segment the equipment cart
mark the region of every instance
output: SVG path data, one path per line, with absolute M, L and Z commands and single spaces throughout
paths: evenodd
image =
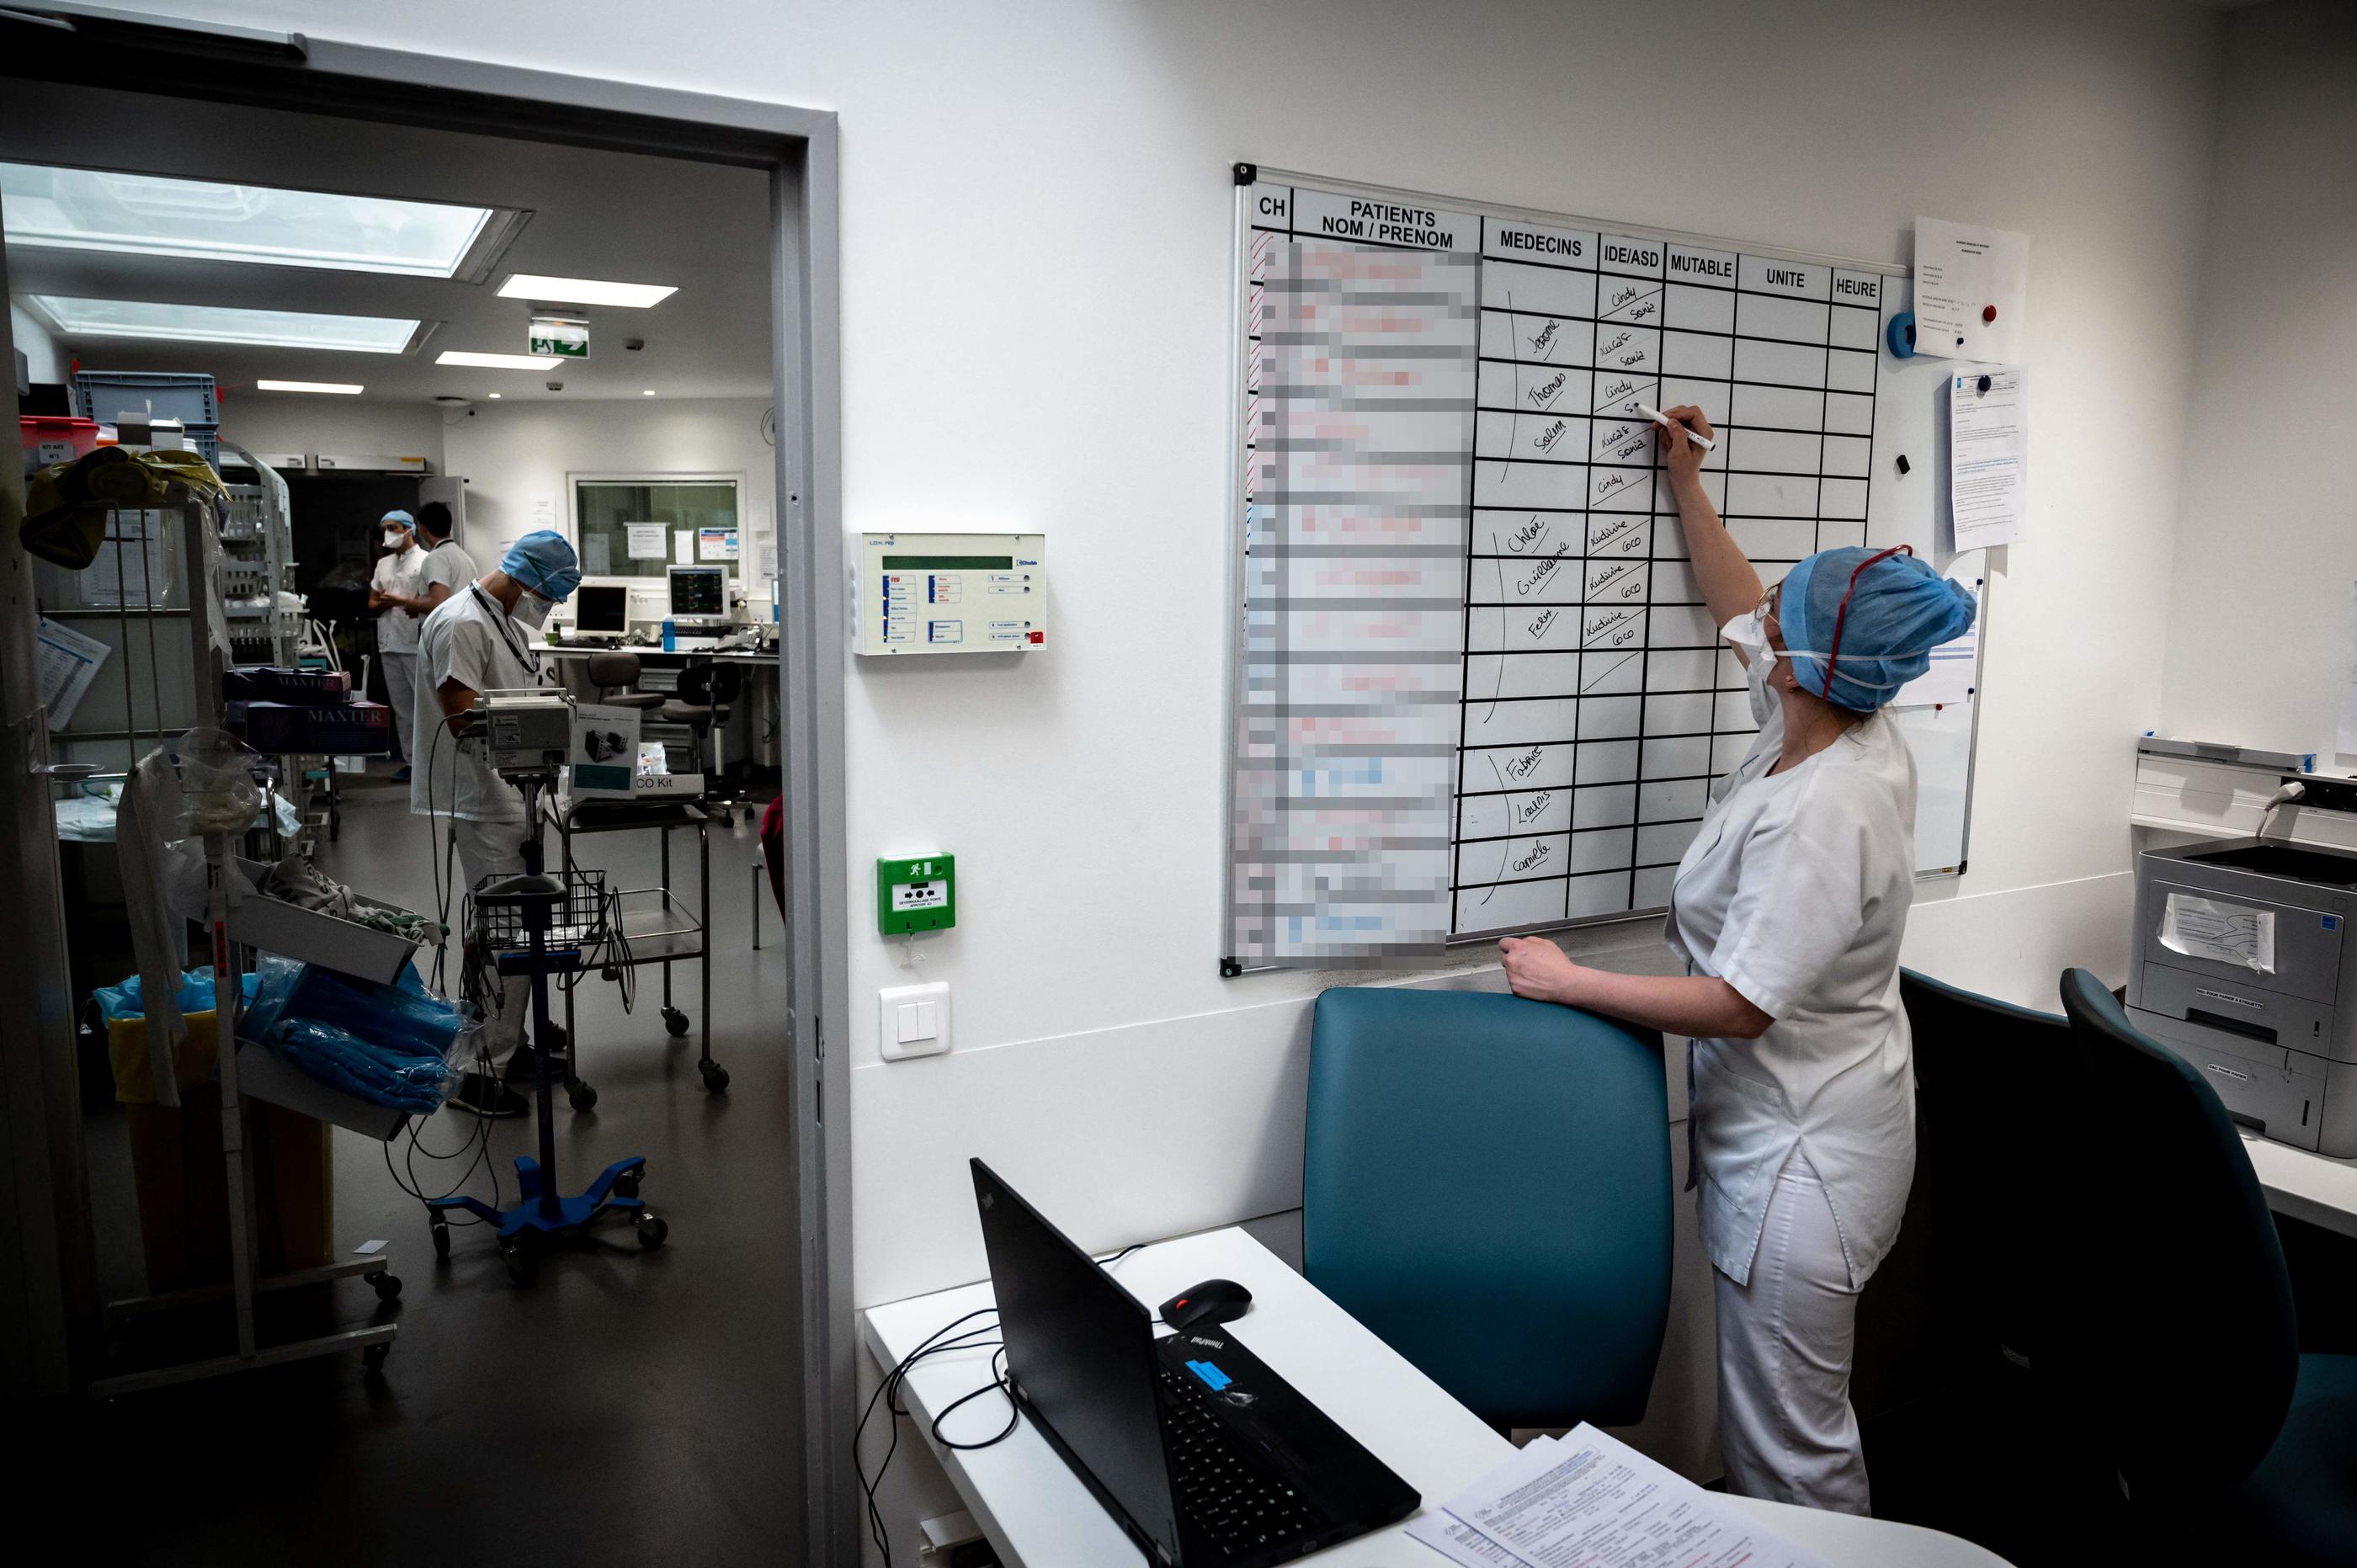
M 660 963 L 662 969 L 662 1018 L 670 1037 L 685 1036 L 691 1019 L 674 1004 L 673 965 L 693 959 L 700 972 L 699 1071 L 707 1092 L 726 1091 L 729 1073 L 711 1058 L 711 1019 L 709 814 L 694 800 L 577 800 L 554 815 L 562 843 L 562 871 L 568 882 L 575 875 L 574 839 L 577 835 L 654 829 L 660 837 L 660 885 L 651 887 L 620 889 L 616 895 L 615 934 L 606 945 L 602 970 L 608 979 L 619 979 L 623 969 Z M 688 828 L 696 834 L 699 875 L 698 901 L 693 912 L 672 891 L 672 833 Z M 573 989 L 564 987 L 568 1096 L 575 1111 L 587 1111 L 596 1103 L 596 1090 L 578 1079 L 572 1036 L 576 1022 Z

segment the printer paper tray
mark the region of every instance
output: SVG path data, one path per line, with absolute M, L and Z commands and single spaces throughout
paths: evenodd
M 2229 1112 L 2238 1119 L 2256 1122 L 2267 1138 L 2296 1146 L 2316 1150 L 2321 1133 L 2326 1077 L 2323 1060 L 2132 1006 L 2127 1012 L 2132 1022 L 2156 1042 L 2184 1058 L 2209 1082 Z

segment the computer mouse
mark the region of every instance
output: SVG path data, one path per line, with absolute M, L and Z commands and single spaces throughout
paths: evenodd
M 1168 1325 L 1178 1330 L 1233 1321 L 1249 1311 L 1253 1296 L 1247 1289 L 1231 1280 L 1209 1279 L 1173 1297 L 1159 1308 L 1159 1316 Z

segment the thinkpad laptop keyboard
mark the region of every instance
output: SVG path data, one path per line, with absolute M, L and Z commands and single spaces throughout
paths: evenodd
M 1236 1439 L 1210 1408 L 1209 1396 L 1199 1383 L 1162 1368 L 1159 1371 L 1162 1412 L 1178 1504 L 1203 1537 L 1234 1559 L 1270 1546 L 1304 1540 L 1333 1522 L 1266 1462 Z

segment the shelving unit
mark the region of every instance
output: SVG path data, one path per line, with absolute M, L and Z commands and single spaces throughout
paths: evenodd
M 311 922 L 284 920 L 274 911 L 252 910 L 251 933 L 237 913 L 245 895 L 230 833 L 206 834 L 207 900 L 204 923 L 216 978 L 221 1130 L 231 1238 L 230 1282 L 109 1302 L 108 1319 L 118 1322 L 169 1309 L 226 1300 L 235 1306 L 235 1347 L 228 1354 L 94 1380 L 87 1392 L 101 1399 L 352 1349 L 361 1350 L 371 1370 L 383 1364 L 398 1326 L 385 1322 L 272 1345 L 258 1342 L 253 1316 L 256 1296 L 357 1276 L 369 1277 L 382 1301 L 396 1298 L 401 1287 L 383 1253 L 265 1275 L 257 1273 L 255 1210 L 239 1049 L 242 971 L 241 944 L 262 946 L 302 961 L 348 969 L 355 952 L 365 955 L 361 978 L 375 978 L 386 957 L 379 944 L 340 944 Z M 57 736 L 66 746 L 122 747 L 130 760 L 188 728 L 221 725 L 220 679 L 226 655 L 210 611 L 219 588 L 203 571 L 210 522 L 203 501 L 193 499 L 144 514 L 178 523 L 179 571 L 169 584 L 145 584 L 145 605 L 50 612 L 56 619 L 116 623 L 115 665 L 122 688 L 119 729 L 111 717 Z M 289 1108 L 341 1123 L 337 1108 L 387 1128 L 372 1134 L 390 1138 L 406 1119 L 304 1079 L 306 1103 Z M 181 634 L 168 659 L 189 676 L 167 717 L 164 683 L 166 628 Z M 147 723 L 142 725 L 136 688 L 142 662 L 148 677 Z M 69 779 L 98 766 L 80 758 L 52 770 Z M 125 532 L 113 528 L 120 583 Z M 261 1092 L 271 1073 L 257 1069 L 254 1090 Z M 134 660 L 129 650 L 144 640 L 144 660 Z M 144 639 L 130 635 L 135 623 L 147 632 Z M 177 595 L 181 606 L 157 604 Z

